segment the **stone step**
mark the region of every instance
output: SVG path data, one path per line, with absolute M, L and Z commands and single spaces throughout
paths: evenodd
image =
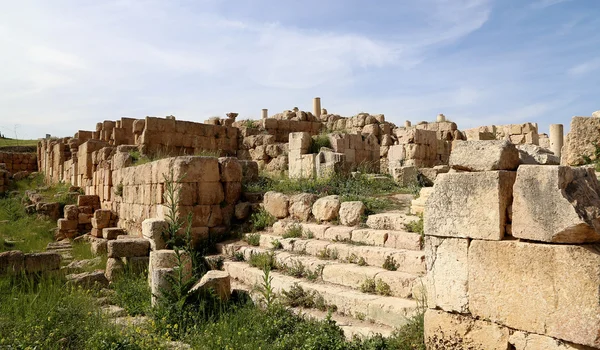
M 284 267 L 293 268 L 297 271 L 300 269 L 310 272 L 318 280 L 347 287 L 353 289 L 360 290 L 363 283 L 369 278 L 375 282 L 382 282 L 389 286 L 389 290 L 392 296 L 403 298 L 410 298 L 414 295 L 419 295 L 424 283 L 419 276 L 399 271 L 389 271 L 380 267 L 366 266 L 360 266 L 353 263 L 341 262 L 330 260 L 324 260 L 309 256 L 283 251 L 273 251 L 262 248 L 247 246 L 240 246 L 237 251 L 243 254 L 247 262 L 253 254 L 273 252 L 276 261 L 280 268 Z
M 417 312 L 417 303 L 413 300 L 392 297 L 372 295 L 359 292 L 346 287 L 323 283 L 310 282 L 300 279 L 284 275 L 273 270 L 270 275 L 272 279 L 271 286 L 274 292 L 279 293 L 284 290 L 290 290 L 296 283 L 307 292 L 316 292 L 320 294 L 328 305 L 336 305 L 337 313 L 392 327 L 400 327 L 407 323 L 408 319 Z M 252 287 L 261 286 L 263 282 L 264 272 L 258 268 L 250 267 L 246 262 L 238 262 L 226 261 L 223 266 L 232 278 Z
M 329 312 L 315 309 L 297 308 L 288 308 L 292 312 L 307 318 L 319 320 L 325 320 L 330 315 L 331 320 L 335 321 L 338 326 L 342 329 L 347 339 L 350 340 L 355 336 L 364 337 L 371 337 L 377 334 L 380 334 L 385 337 L 390 337 L 394 330 L 392 327 L 374 323 L 364 320 L 360 320 L 353 317 L 346 316 L 336 313 L 329 314 Z M 253 300 L 259 300 L 263 297 L 258 293 L 256 289 L 233 279 L 231 286 L 232 291 L 236 290 L 245 292 L 251 296 Z
M 369 215 L 366 222 L 367 226 L 374 229 L 383 230 L 389 230 L 402 231 L 406 229 L 406 225 L 413 222 L 417 222 L 421 219 L 418 216 L 405 214 L 396 212 L 390 212 L 388 213 L 384 213 Z
M 322 260 L 338 260 L 343 262 L 352 261 L 358 262 L 362 258 L 364 264 L 382 268 L 387 259 L 393 259 L 397 267 L 397 271 L 404 272 L 416 275 L 424 275 L 426 271 L 425 268 L 425 256 L 423 251 L 405 250 L 392 248 L 350 244 L 348 243 L 323 241 L 312 239 L 300 239 L 292 238 L 284 239 L 278 236 L 267 234 L 261 234 L 260 241 L 260 247 L 270 249 L 277 248 L 272 245 L 276 240 L 281 245 L 281 249 L 285 251 L 309 255 L 322 258 Z M 240 241 L 230 241 L 217 244 L 217 249 L 221 254 L 232 255 L 243 246 L 248 245 L 244 242 Z
M 404 228 L 400 230 L 379 229 L 360 229 L 352 227 L 340 226 L 335 226 L 324 224 L 302 223 L 296 223 L 280 220 L 273 226 L 273 234 L 281 236 L 284 236 L 293 225 L 298 225 L 302 228 L 303 238 L 315 238 L 321 240 L 327 240 L 333 242 L 352 242 L 362 244 L 378 246 L 382 246 L 399 249 L 418 250 L 422 250 L 422 238 L 420 234 L 411 232 L 407 232 Z

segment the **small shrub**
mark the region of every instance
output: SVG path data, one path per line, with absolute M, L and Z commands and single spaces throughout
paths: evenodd
M 358 259 L 357 255 L 353 253 L 349 255 L 346 259 L 347 262 L 350 263 L 357 263 Z
M 363 282 L 360 287 L 361 292 L 366 293 L 375 294 L 376 292 L 376 282 L 374 278 L 366 278 Z
M 326 310 L 334 311 L 338 310 L 336 306 L 327 304 L 322 296 L 318 292 L 314 291 L 310 292 L 305 290 L 296 282 L 288 291 L 282 290 L 282 301 L 283 305 L 290 307 L 316 308 L 322 311 L 328 311 Z
M 397 263 L 393 257 L 391 256 L 387 256 L 384 262 L 383 267 L 385 269 L 391 271 L 395 271 L 397 270 L 399 265 Z
M 310 230 L 306 230 L 304 233 L 304 238 L 309 239 L 313 239 L 314 237 L 314 235 L 312 231 Z
M 287 238 L 301 238 L 303 234 L 303 229 L 301 225 L 297 223 L 292 223 L 294 224 L 289 225 L 286 230 L 284 234 L 283 233 L 282 238 L 286 239 Z
M 252 214 L 250 218 L 250 222 L 252 226 L 253 231 L 262 231 L 267 227 L 271 226 L 275 223 L 276 219 L 263 208 L 260 209 L 260 210 Z
M 240 252 L 241 251 L 237 251 L 233 253 L 232 259 L 235 261 L 241 262 L 246 260 L 245 259 L 244 253 Z
M 313 136 L 310 148 L 309 153 L 319 153 L 322 147 L 331 148 L 331 145 L 328 134 L 319 134 L 321 135 Z
M 338 253 L 337 249 L 333 249 L 325 248 L 318 252 L 317 257 L 324 260 L 337 260 L 338 258 Z
M 360 257 L 357 263 L 360 266 L 366 266 L 367 264 L 364 258 L 362 257 Z
M 261 235 L 257 233 L 253 233 L 251 234 L 246 234 L 245 236 L 245 240 L 249 245 L 254 246 L 259 246 L 260 244 L 260 239 Z
M 268 252 L 264 253 L 252 254 L 248 262 L 250 266 L 259 268 L 264 271 L 268 269 L 272 270 L 276 268 L 276 262 L 274 256 L 272 252 Z
M 255 120 L 247 119 L 245 120 L 240 121 L 242 127 L 251 128 L 259 128 L 259 122 Z
M 114 194 L 119 197 L 122 197 L 123 193 L 123 189 L 124 189 L 123 183 L 120 183 L 116 185 L 114 189 Z
M 297 260 L 293 260 L 290 265 L 283 265 L 281 269 L 286 274 L 297 278 L 301 278 L 304 277 L 307 271 L 305 267 L 301 261 Z
M 376 294 L 377 294 L 385 296 L 390 296 L 391 294 L 391 289 L 389 285 L 381 279 L 377 279 L 376 284 Z
M 273 239 L 271 242 L 271 244 L 274 250 L 278 250 L 283 249 L 283 246 L 281 242 L 277 239 Z
M 305 274 L 305 278 L 306 278 L 310 281 L 315 281 L 322 276 L 322 272 L 324 267 L 324 265 L 318 265 L 317 269 L 313 270 L 315 271 L 311 271 L 308 269 L 306 269 Z

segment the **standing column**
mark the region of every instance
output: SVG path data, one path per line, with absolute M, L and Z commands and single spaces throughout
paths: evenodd
M 438 114 L 437 118 L 437 122 L 445 122 L 446 120 L 445 116 L 442 114 Z
M 561 154 L 561 148 L 562 150 L 564 136 L 563 131 L 563 124 L 551 124 L 549 130 L 550 136 L 549 134 L 550 140 L 550 149 L 560 160 Z
M 268 109 L 262 109 L 262 119 L 267 119 L 268 117 Z
M 411 127 L 411 121 L 407 120 L 405 122 L 405 127 Z
M 313 100 L 313 114 L 316 118 L 320 118 L 321 114 L 321 102 L 320 97 L 315 97 Z

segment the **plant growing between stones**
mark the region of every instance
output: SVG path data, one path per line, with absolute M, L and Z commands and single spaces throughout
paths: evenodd
M 357 263 L 360 266 L 367 266 L 367 264 L 364 258 L 362 257 L 360 257 Z
M 337 249 L 334 249 L 324 248 L 317 253 L 317 257 L 324 260 L 337 260 L 338 258 L 338 253 Z
M 233 253 L 232 258 L 233 261 L 237 261 L 240 262 L 245 261 L 245 257 L 243 253 L 239 251 L 237 251 Z
M 395 260 L 392 256 L 387 256 L 382 267 L 387 270 L 391 271 L 395 271 L 397 270 L 399 266 Z
M 272 247 L 274 250 L 278 250 L 283 249 L 283 246 L 281 242 L 277 239 L 273 239 L 271 242 Z
M 250 218 L 250 222 L 252 226 L 252 230 L 255 232 L 264 230 L 267 227 L 271 226 L 275 223 L 276 219 L 263 208 L 260 209 L 260 210 L 252 214 Z
M 244 239 L 249 245 L 254 246 L 259 246 L 260 244 L 260 239 L 261 235 L 257 233 L 254 233 L 250 234 L 246 234 Z
M 124 187 L 122 182 L 115 186 L 114 193 L 117 196 L 122 197 L 123 193 L 123 191 Z
M 282 238 L 286 239 L 287 238 L 301 238 L 303 234 L 303 229 L 301 225 L 297 223 L 293 223 L 288 226 L 286 230 L 282 236 Z

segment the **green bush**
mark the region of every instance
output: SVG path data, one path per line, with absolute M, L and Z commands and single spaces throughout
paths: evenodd
M 294 224 L 289 225 L 284 233 L 283 232 L 282 238 L 286 239 L 287 238 L 301 238 L 303 234 L 303 230 L 302 225 L 301 225 L 297 223 L 292 223 Z
M 266 252 L 264 253 L 251 254 L 250 258 L 248 262 L 250 266 L 259 268 L 264 271 L 267 269 L 271 270 L 277 267 L 273 252 Z
M 331 148 L 331 145 L 329 137 L 327 134 L 320 134 L 316 136 L 313 136 L 311 144 L 309 151 L 309 153 L 319 153 L 322 147 Z
M 276 219 L 263 208 L 258 211 L 253 213 L 250 218 L 250 222 L 252 225 L 252 229 L 254 232 L 263 230 L 267 227 L 271 226 L 275 223 Z
M 259 246 L 260 244 L 260 239 L 261 235 L 257 233 L 249 233 L 251 234 L 246 234 L 244 239 L 249 245 L 254 246 Z
M 391 256 L 387 256 L 384 262 L 383 267 L 385 269 L 391 271 L 395 271 L 398 269 L 398 265 L 394 258 Z

